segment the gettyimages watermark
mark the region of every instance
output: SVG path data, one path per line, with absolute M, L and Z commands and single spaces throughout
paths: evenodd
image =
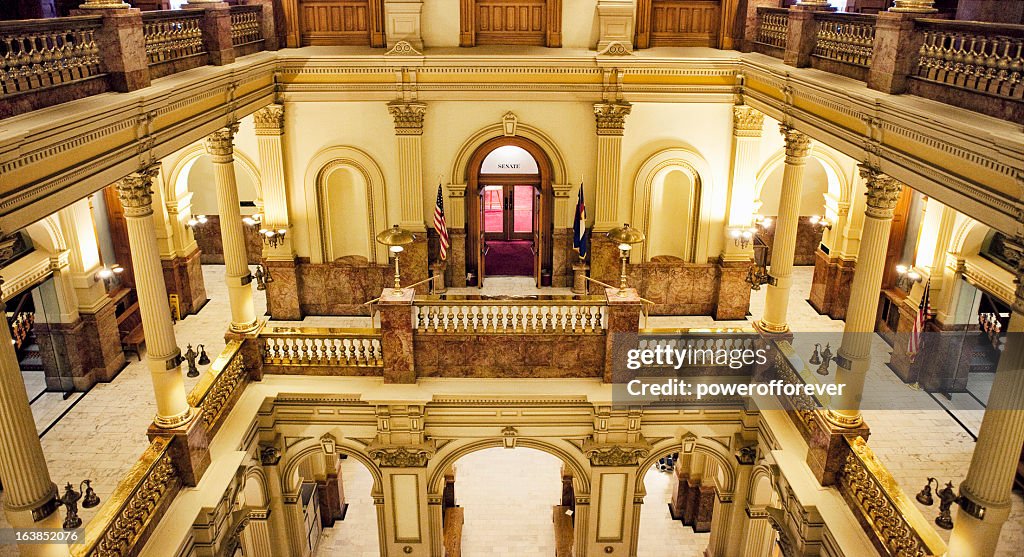
M 1024 342 L 1024 333 L 992 335 L 981 330 L 922 333 L 912 340 L 911 333 L 896 333 L 883 337 L 875 333 L 846 334 L 839 332 L 803 332 L 771 340 L 749 331 L 719 330 L 632 334 L 615 332 L 612 337 L 611 363 L 614 405 L 622 406 L 692 407 L 714 405 L 736 407 L 756 397 L 773 397 L 789 401 L 783 407 L 905 411 L 910 410 L 941 410 L 935 396 L 959 393 L 977 399 L 983 412 L 988 394 L 967 391 L 968 376 L 990 382 L 1003 354 Z

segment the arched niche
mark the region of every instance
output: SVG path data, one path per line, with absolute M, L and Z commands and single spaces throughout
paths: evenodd
M 705 159 L 694 151 L 683 148 L 672 148 L 659 151 L 648 157 L 640 167 L 634 180 L 632 226 L 639 228 L 647 237 L 647 241 L 639 245 L 639 256 L 641 261 L 648 261 L 655 256 L 666 255 L 692 262 L 706 262 L 708 257 L 708 230 L 710 223 L 709 211 L 703 193 L 712 190 L 710 167 Z
M 348 255 L 364 257 L 369 263 L 388 262 L 385 248 L 374 241 L 375 234 L 386 227 L 386 203 L 383 174 L 376 162 L 365 152 L 353 147 L 338 146 L 326 148 L 314 156 L 307 169 L 305 184 L 314 186 L 305 188 L 309 221 L 311 257 L 313 263 L 329 262 Z M 337 235 L 357 230 L 356 238 L 345 238 Z M 341 204 L 347 200 L 356 204 L 343 208 Z M 354 253 L 345 253 L 347 250 L 359 250 Z M 332 207 L 342 211 L 331 211 Z

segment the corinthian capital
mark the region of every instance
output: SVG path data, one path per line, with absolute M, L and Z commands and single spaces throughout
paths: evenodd
M 142 217 L 152 214 L 152 190 L 153 180 L 159 171 L 159 166 L 153 165 L 122 178 L 116 185 L 117 192 L 126 217 Z
M 239 128 L 238 123 L 234 123 L 213 133 L 206 138 L 205 142 L 205 146 L 207 153 L 214 157 L 215 161 L 220 162 L 229 162 L 232 160 L 233 148 L 233 139 Z
M 795 129 L 784 124 L 780 124 L 780 130 L 784 138 L 785 144 L 786 164 L 804 164 L 809 153 L 811 144 L 810 138 L 803 133 Z
M 861 164 L 859 168 L 860 175 L 866 182 L 867 207 L 865 212 L 867 216 L 883 219 L 889 219 L 893 218 L 893 212 L 903 187 L 902 183 L 887 175 L 872 166 Z
M 279 104 L 271 104 L 254 113 L 255 130 L 257 135 L 279 135 L 283 133 L 284 115 L 284 106 Z
M 422 103 L 414 102 L 393 101 L 388 104 L 388 109 L 395 121 L 395 129 L 397 135 L 421 135 L 423 130 L 423 126 L 426 109 L 426 104 Z
M 631 113 L 631 104 L 627 102 L 619 102 L 615 103 L 595 103 L 594 108 L 598 135 L 622 135 L 624 131 L 625 117 Z
M 735 105 L 733 109 L 734 134 L 737 137 L 760 137 L 762 133 L 764 114 L 749 106 L 743 105 Z

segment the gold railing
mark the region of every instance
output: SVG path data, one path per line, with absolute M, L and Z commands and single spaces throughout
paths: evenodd
M 946 554 L 946 546 L 931 526 L 900 488 L 895 480 L 875 456 L 862 437 L 845 437 L 849 450 L 837 475 L 839 492 L 858 516 L 880 553 L 892 557 L 916 557 L 939 556 Z
M 238 340 L 230 340 L 222 352 L 201 377 L 188 396 L 189 406 L 196 407 L 204 426 L 211 435 L 216 431 L 217 427 L 228 409 L 228 403 L 239 388 L 243 389 L 248 377 L 244 355 L 240 352 L 244 343 Z
M 146 11 L 143 15 L 143 31 L 146 53 L 150 65 L 191 57 L 205 53 L 202 25 L 203 14 L 201 10 Z
M 264 39 L 261 22 L 262 10 L 262 5 L 240 5 L 230 7 L 231 34 L 233 46 L 237 47 L 248 44 L 258 42 Z
M 155 438 L 138 461 L 120 482 L 113 493 L 100 508 L 97 515 L 86 525 L 83 545 L 72 545 L 70 550 L 72 557 L 119 557 L 132 554 L 135 548 L 143 543 L 179 489 L 181 482 L 169 452 L 170 438 Z
M 1008 99 L 1019 100 L 1024 99 L 1024 25 L 1013 25 L 928 19 L 920 19 L 915 22 L 918 31 L 925 35 L 919 54 L 916 76 L 921 79 Z
M 789 27 L 789 14 L 787 9 L 783 8 L 759 7 L 757 11 L 758 22 L 756 38 L 756 42 L 773 47 L 784 50 L 786 46 Z
M 876 19 L 876 15 L 844 13 L 816 13 L 814 18 L 819 23 L 815 38 L 814 55 L 829 60 L 866 67 L 870 64 L 873 51 Z
M 606 304 L 602 296 L 580 298 L 572 297 L 531 300 L 515 299 L 454 299 L 450 300 L 416 299 L 414 306 L 413 325 L 417 333 L 528 334 L 534 333 L 603 334 L 606 326 L 605 313 Z
M 383 355 L 380 330 L 371 328 L 316 328 L 268 327 L 259 333 L 258 340 L 264 365 L 357 367 L 383 367 Z
M 100 75 L 99 48 L 95 38 L 96 31 L 101 27 L 101 16 L 81 16 L 23 21 L 0 22 L 0 97 L 72 82 Z

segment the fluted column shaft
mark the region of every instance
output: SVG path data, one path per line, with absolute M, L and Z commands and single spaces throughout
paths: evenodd
M 123 207 L 131 252 L 135 283 L 147 350 L 147 363 L 150 369 L 157 405 L 157 412 L 154 422 L 158 427 L 173 428 L 188 422 L 191 416 L 191 410 L 186 399 L 182 375 L 180 371 L 181 356 L 176 341 L 158 249 L 153 219 L 152 194 L 152 181 L 158 171 L 158 167 L 154 166 L 123 178 L 117 185 L 118 194 Z
M 742 247 L 732 240 L 730 231 L 749 227 L 755 209 L 753 205 L 760 144 L 762 133 L 764 115 L 751 107 L 743 105 L 733 106 L 732 174 L 729 187 L 729 203 L 726 222 L 728 227 L 723 259 L 727 261 L 749 261 L 753 255 L 753 246 Z
M 902 189 L 901 183 L 871 167 L 860 165 L 860 172 L 867 185 L 867 200 L 864 221 L 841 345 L 836 354 L 837 369 L 836 383 L 845 385 L 842 395 L 833 397 L 827 416 L 830 422 L 841 427 L 856 427 L 862 424 L 860 402 L 874 335 L 877 307 L 894 209 Z
M 231 331 L 243 333 L 252 331 L 257 325 L 243 226 L 240 215 L 238 194 L 233 161 L 233 138 L 239 127 L 235 124 L 211 134 L 206 140 L 206 149 L 213 159 L 225 269 L 231 313 Z
M 779 126 L 784 137 L 786 154 L 778 214 L 775 224 L 775 233 L 771 253 L 770 273 L 777 283 L 767 286 L 764 314 L 758 324 L 761 329 L 773 333 L 785 333 L 790 329 L 787 320 L 789 295 L 791 287 L 791 278 L 795 252 L 800 205 L 806 161 L 810 151 L 810 138 L 793 128 L 783 125 Z
M 422 135 L 426 104 L 417 102 L 396 101 L 388 104 L 389 111 L 394 118 L 398 155 L 401 221 L 402 227 L 415 232 L 425 231 L 425 216 L 423 206 L 424 192 L 422 170 Z
M 4 507 L 10 512 L 28 512 L 45 507 L 52 502 L 57 493 L 56 487 L 50 477 L 31 409 L 30 404 L 8 326 L 5 319 L 0 326 L 0 477 L 3 481 Z M 50 507 L 46 515 L 54 509 Z
M 290 229 L 288 194 L 282 142 L 284 119 L 284 105 L 272 104 L 256 112 L 254 116 L 261 172 L 261 182 L 263 201 L 263 227 L 271 230 Z M 281 260 L 290 261 L 294 259 L 291 234 L 286 234 L 283 242 L 274 247 L 264 245 L 264 258 L 271 260 Z
M 994 555 L 1002 526 L 1009 514 L 1011 502 L 1010 496 L 1024 438 L 1024 286 L 1021 282 L 1024 272 L 1023 265 L 1018 271 L 1016 300 L 1007 331 L 1005 347 L 1000 359 L 966 479 L 960 486 L 961 503 L 954 522 L 954 528 L 950 541 L 949 554 L 959 557 L 988 557 Z M 984 508 L 983 515 L 976 510 Z
M 597 170 L 595 204 L 595 217 L 594 232 L 605 232 L 621 225 L 618 208 L 620 189 L 621 148 L 625 119 L 631 113 L 631 104 L 627 102 L 615 102 L 613 103 L 596 103 L 594 107 L 597 128 Z

